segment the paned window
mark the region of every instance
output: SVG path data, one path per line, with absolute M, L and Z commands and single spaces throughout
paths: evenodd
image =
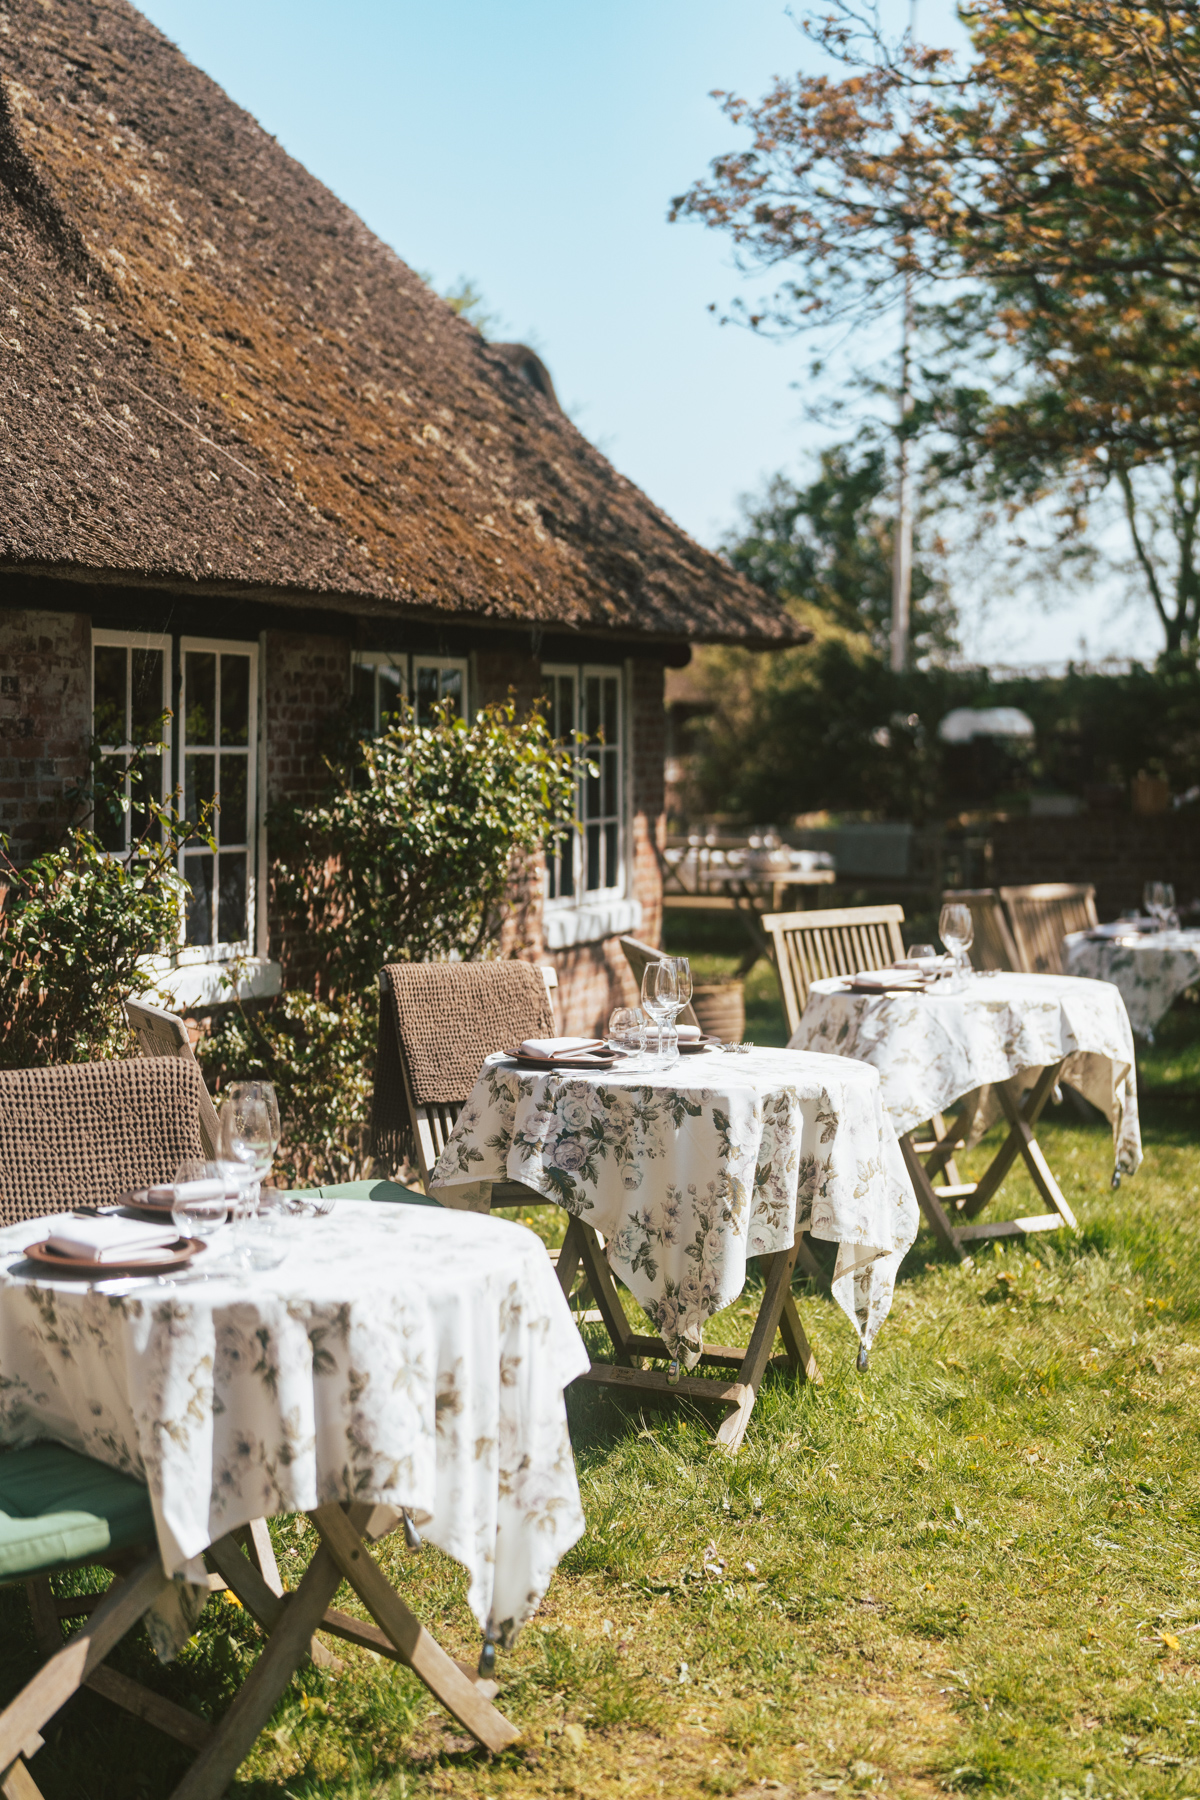
M 169 754 L 134 756 L 141 747 L 170 742 L 170 685 L 171 662 L 169 638 L 112 632 L 93 633 L 93 734 L 103 756 L 104 772 L 113 779 L 109 798 L 98 807 L 94 828 L 105 850 L 123 856 L 144 836 L 148 822 L 147 799 L 163 803 L 170 792 Z
M 216 851 L 201 839 L 190 842 L 180 854 L 180 871 L 189 887 L 183 941 L 185 960 L 198 960 L 219 950 L 250 949 L 254 939 L 256 813 L 257 647 L 184 638 L 180 645 L 181 674 L 178 735 L 183 809 L 189 819 L 196 820 L 207 803 L 216 803 L 212 830 Z
M 383 731 L 400 698 L 411 698 L 419 725 L 430 724 L 436 704 L 449 699 L 454 715 L 467 716 L 468 660 L 407 653 L 359 652 L 354 657 L 354 697 L 356 714 L 362 730 L 375 734 Z
M 624 815 L 622 671 L 603 667 L 568 667 L 543 665 L 550 728 L 556 740 L 567 742 L 579 733 L 577 809 L 581 830 L 561 833 L 546 849 L 547 901 L 577 903 L 602 895 L 614 895 L 624 891 Z

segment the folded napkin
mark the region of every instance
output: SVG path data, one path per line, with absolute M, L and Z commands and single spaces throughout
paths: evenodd
M 557 1057 L 601 1050 L 606 1047 L 604 1039 L 573 1037 L 562 1037 L 546 1039 L 525 1039 L 519 1047 L 518 1054 L 523 1057 L 544 1060 L 549 1060 Z
M 174 1229 L 117 1217 L 107 1217 L 100 1219 L 72 1219 L 57 1227 L 46 1240 L 50 1249 L 75 1258 L 101 1263 L 127 1260 L 144 1255 L 150 1261 L 152 1253 L 177 1242 L 178 1234 Z
M 922 991 L 927 984 L 924 978 L 913 970 L 901 969 L 887 969 L 876 971 L 865 971 L 843 978 L 851 987 L 872 991 L 882 991 L 894 989 Z
M 691 1042 L 698 1041 L 704 1035 L 700 1027 L 684 1024 L 676 1025 L 677 1038 L 681 1042 Z

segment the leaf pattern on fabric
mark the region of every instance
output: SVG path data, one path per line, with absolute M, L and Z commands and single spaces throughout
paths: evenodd
M 165 1291 L 144 1279 L 89 1284 L 32 1279 L 18 1252 L 48 1231 L 45 1219 L 0 1230 L 0 1443 L 19 1444 L 48 1436 L 142 1480 L 149 1489 L 164 1566 L 174 1576 L 199 1575 L 194 1561 L 212 1540 L 258 1517 L 358 1499 L 407 1508 L 426 1537 L 468 1568 L 474 1615 L 506 1644 L 539 1604 L 558 1561 L 584 1525 L 562 1391 L 589 1364 L 542 1244 L 530 1231 L 500 1219 L 344 1200 L 327 1217 L 288 1224 L 289 1255 L 277 1271 L 213 1277 Z M 169 1650 L 193 1603 L 183 1579 L 153 1629 L 157 1648 Z
M 1200 930 L 1174 930 L 1134 936 L 1127 939 L 1090 940 L 1085 933 L 1070 934 L 1063 942 L 1063 959 L 1070 976 L 1108 982 L 1117 988 L 1125 1005 L 1134 1033 L 1152 1040 L 1154 1030 L 1179 995 L 1200 982 Z
M 938 986 L 926 992 L 878 995 L 851 992 L 836 978 L 815 983 L 791 1047 L 856 1059 L 879 1070 L 884 1103 L 898 1133 L 908 1133 L 978 1089 L 982 1096 L 968 1142 L 975 1144 L 1002 1114 L 994 1085 L 1015 1078 L 1021 1087 L 1031 1086 L 1041 1068 L 1063 1061 L 1061 1079 L 1075 1087 L 1113 1123 L 1116 1166 L 1123 1174 L 1135 1171 L 1142 1159 L 1133 1040 L 1128 1016 L 1117 988 L 1101 982 L 1061 976 L 1004 973 L 972 976 L 959 994 Z
M 887 1315 L 899 1263 L 917 1233 L 917 1206 L 874 1071 L 851 1063 L 786 1051 L 755 1050 L 735 1057 L 716 1053 L 683 1059 L 666 1070 L 525 1071 L 503 1057 L 487 1062 L 432 1176 L 444 1205 L 456 1205 L 456 1189 L 477 1181 L 519 1180 L 601 1231 L 611 1267 L 632 1291 L 675 1356 L 694 1367 L 708 1320 L 742 1292 L 748 1258 L 790 1248 L 801 1228 L 839 1244 L 833 1294 L 868 1344 Z

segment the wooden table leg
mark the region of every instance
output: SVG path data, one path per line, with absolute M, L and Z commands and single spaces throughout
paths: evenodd
M 716 1440 L 731 1452 L 736 1451 L 742 1441 L 770 1355 L 786 1299 L 790 1298 L 790 1285 L 798 1248 L 793 1244 L 790 1250 L 778 1252 L 772 1257 L 762 1304 L 739 1372 L 743 1391 L 738 1403 L 716 1432 Z M 810 1359 L 812 1354 L 802 1330 L 800 1334 Z

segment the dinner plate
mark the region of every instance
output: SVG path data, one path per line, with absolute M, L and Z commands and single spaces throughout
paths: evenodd
M 715 1037 L 708 1037 L 697 1040 L 679 1041 L 678 1048 L 680 1055 L 694 1055 L 722 1048 L 723 1041 Z
M 203 1239 L 179 1237 L 174 1245 L 164 1248 L 160 1256 L 97 1261 L 90 1259 L 65 1255 L 51 1249 L 47 1239 L 26 1247 L 23 1256 L 39 1269 L 55 1276 L 85 1276 L 96 1279 L 106 1279 L 113 1276 L 138 1274 L 157 1275 L 185 1267 L 205 1246 Z

